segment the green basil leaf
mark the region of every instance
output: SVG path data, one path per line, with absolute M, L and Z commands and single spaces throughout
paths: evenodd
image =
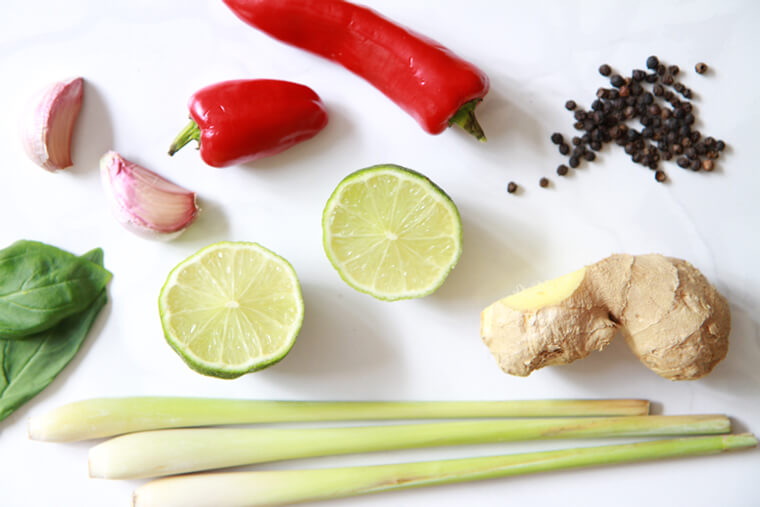
M 22 340 L 8 340 L 0 339 L 0 422 L 6 417 L 49 385 L 78 352 L 98 314 L 107 301 L 106 290 L 102 289 L 90 306 L 80 313 L 67 317 L 52 328 Z M 103 259 L 102 250 L 96 249 L 81 256 L 91 262 L 102 267 Z
M 80 257 L 43 243 L 21 240 L 0 251 L 0 338 L 21 338 L 51 328 L 63 319 L 89 307 L 111 278 L 111 274 L 101 266 L 84 257 Z

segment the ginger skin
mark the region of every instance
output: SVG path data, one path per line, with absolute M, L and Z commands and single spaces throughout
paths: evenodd
M 708 374 L 727 353 L 730 328 L 730 312 L 727 302 L 695 267 L 683 260 L 653 254 L 640 256 L 614 255 L 576 272 L 499 300 L 488 307 L 481 313 L 481 336 L 505 372 L 523 377 L 544 366 L 566 364 L 585 357 L 593 351 L 605 349 L 619 329 L 634 354 L 648 367 L 662 377 L 674 380 L 693 380 Z

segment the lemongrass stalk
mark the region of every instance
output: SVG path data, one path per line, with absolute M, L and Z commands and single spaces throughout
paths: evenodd
M 470 418 L 643 415 L 649 412 L 649 402 L 645 400 L 627 399 L 587 400 L 464 401 L 442 402 L 435 401 L 417 402 L 343 402 L 275 401 L 164 397 L 133 397 L 92 399 L 68 404 L 41 416 L 31 417 L 28 428 L 30 439 L 61 442 L 99 438 L 140 431 L 171 428 L 258 423 L 311 421 Z
M 89 454 L 90 477 L 113 479 L 128 479 L 154 477 L 274 461 L 320 456 L 424 447 L 545 439 L 682 435 L 730 433 L 730 420 L 723 415 L 697 415 L 693 416 L 642 416 L 586 418 L 513 419 L 509 420 L 453 422 L 403 425 L 298 429 L 177 429 L 135 433 L 111 439 L 92 448 Z
M 725 451 L 756 446 L 758 441 L 752 434 L 741 434 L 661 440 L 629 444 L 604 446 L 475 458 L 385 465 L 321 469 L 214 473 L 177 476 L 155 480 L 137 489 L 133 497 L 133 507 L 248 507 L 285 505 L 305 501 L 321 500 L 416 487 L 504 477 L 565 469 L 688 456 L 715 454 Z

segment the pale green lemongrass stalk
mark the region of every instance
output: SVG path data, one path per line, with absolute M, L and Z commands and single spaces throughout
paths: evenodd
M 165 478 L 152 481 L 137 489 L 133 497 L 133 507 L 248 507 L 284 505 L 307 501 L 321 500 L 400 489 L 519 475 L 565 469 L 687 456 L 714 454 L 725 451 L 756 446 L 758 441 L 752 434 L 742 434 L 661 440 L 629 444 L 592 447 L 488 457 L 385 465 L 322 469 L 241 472 L 197 474 Z
M 171 428 L 258 423 L 357 420 L 523 417 L 646 415 L 649 410 L 649 401 L 633 399 L 585 400 L 560 400 L 417 402 L 330 402 L 241 400 L 168 397 L 129 397 L 92 399 L 68 404 L 41 416 L 31 417 L 28 428 L 30 439 L 62 442 L 100 438 L 139 431 Z
M 729 419 L 721 415 L 696 415 L 692 416 L 642 416 L 583 418 L 518 419 L 356 427 L 296 429 L 178 429 L 135 433 L 111 439 L 92 448 L 89 454 L 89 470 L 92 477 L 112 479 L 127 479 L 153 477 L 297 458 L 425 447 L 545 439 L 683 435 L 729 433 L 731 428 Z

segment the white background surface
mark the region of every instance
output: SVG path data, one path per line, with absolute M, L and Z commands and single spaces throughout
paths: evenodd
M 4 246 L 20 238 L 41 240 L 81 254 L 94 246 L 104 247 L 106 267 L 114 273 L 109 300 L 80 354 L 47 390 L 0 424 L 0 506 L 126 506 L 140 481 L 114 482 L 87 479 L 87 443 L 49 444 L 28 441 L 25 431 L 26 418 L 67 402 L 90 397 L 130 395 L 197 395 L 223 397 L 306 399 L 490 399 L 638 397 L 654 400 L 656 411 L 666 414 L 723 413 L 733 416 L 736 430 L 760 432 L 759 209 L 757 56 L 760 7 L 754 2 L 540 2 L 374 0 L 368 3 L 388 16 L 442 42 L 489 73 L 492 89 L 477 113 L 490 141 L 483 146 L 454 129 L 432 137 L 376 90 L 338 66 L 275 41 L 241 23 L 220 1 L 165 1 L 5 0 L 0 6 L 0 243 Z M 668 382 L 641 366 L 619 338 L 605 351 L 568 366 L 544 369 L 524 379 L 502 374 L 479 337 L 479 310 L 517 288 L 565 273 L 615 252 L 657 252 L 689 259 L 715 283 L 731 302 L 733 329 L 729 355 L 707 379 L 691 382 Z M 307 315 L 295 348 L 278 366 L 232 381 L 210 379 L 190 371 L 163 340 L 155 299 L 169 269 L 197 249 L 220 240 L 255 240 L 291 260 L 302 283 Z M 465 229 L 463 257 L 442 288 L 429 298 L 388 304 L 353 291 L 342 282 L 325 257 L 321 244 L 321 211 L 333 187 L 350 171 L 381 162 L 399 163 L 425 173 L 447 191 L 459 206 Z M 597 87 L 607 85 L 595 69 L 604 62 L 623 72 L 642 66 L 650 53 L 681 66 L 683 81 L 696 93 L 700 130 L 730 144 L 714 174 L 693 173 L 668 162 L 669 184 L 656 184 L 650 171 L 631 163 L 618 146 L 606 146 L 596 164 L 584 166 L 562 180 L 553 171 L 562 159 L 547 139 L 555 129 L 572 136 L 572 118 L 562 107 L 568 97 L 588 108 Z M 760 499 L 760 450 L 719 456 L 556 473 L 331 501 L 336 506 L 423 505 L 750 506 Z M 329 110 L 330 124 L 316 138 L 272 159 L 221 170 L 205 166 L 190 146 L 171 159 L 165 153 L 170 141 L 187 120 L 186 99 L 199 87 L 230 78 L 280 78 L 308 84 L 321 95 Z M 199 193 L 203 214 L 184 236 L 171 243 L 150 242 L 131 235 L 110 217 L 97 172 L 98 157 L 111 148 Z M 86 78 L 85 100 L 74 142 L 74 168 L 59 174 L 48 174 L 25 159 L 16 132 L 18 107 L 35 88 L 74 74 Z M 478 446 L 308 460 L 270 465 L 279 468 L 372 463 L 504 453 L 579 445 L 576 441 Z M 710 73 L 701 77 L 692 70 L 698 60 L 710 64 Z M 510 179 L 522 185 L 517 196 L 505 193 Z M 553 180 L 548 190 L 537 187 L 541 175 Z

